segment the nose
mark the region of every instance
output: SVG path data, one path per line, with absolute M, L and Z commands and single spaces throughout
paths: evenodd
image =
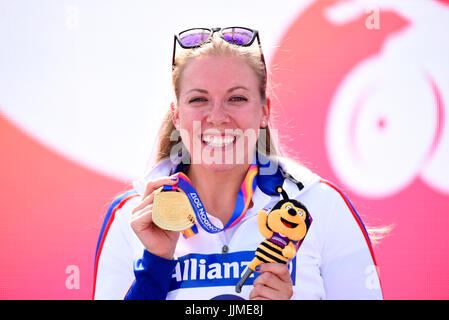
M 216 102 L 211 108 L 209 112 L 207 117 L 207 121 L 213 124 L 219 124 L 226 123 L 228 120 L 228 116 L 224 109 L 224 105 L 220 102 Z
M 295 209 L 292 208 L 288 210 L 288 214 L 292 216 L 295 216 L 297 213 Z

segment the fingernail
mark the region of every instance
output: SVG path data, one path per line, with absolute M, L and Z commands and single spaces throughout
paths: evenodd
M 260 271 L 260 267 L 261 269 L 260 265 L 256 267 L 255 270 L 255 271 L 259 272 L 257 271 Z
M 175 181 L 179 180 L 178 179 L 177 173 L 175 176 L 174 174 L 171 178 L 171 180 Z

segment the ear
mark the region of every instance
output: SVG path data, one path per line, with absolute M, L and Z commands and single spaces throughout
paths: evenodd
M 179 111 L 174 102 L 171 102 L 170 107 L 171 112 L 172 116 L 172 120 L 173 124 L 177 130 L 178 128 L 179 130 Z
M 262 128 L 266 128 L 267 127 L 270 120 L 271 112 L 271 99 L 267 97 L 266 99 L 266 103 L 262 106 L 262 114 L 260 127 Z

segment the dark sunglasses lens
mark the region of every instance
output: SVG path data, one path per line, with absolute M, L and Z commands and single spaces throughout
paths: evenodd
M 209 38 L 211 34 L 211 30 L 199 29 L 192 29 L 194 30 L 190 30 L 183 32 L 179 35 L 179 39 L 180 39 L 182 45 L 188 47 L 193 47 L 198 46 L 207 41 L 208 41 Z
M 241 28 L 226 28 L 222 30 L 222 35 L 224 39 L 228 42 L 233 43 L 239 45 L 246 45 L 250 43 L 253 38 L 254 34 L 253 31 L 247 29 Z

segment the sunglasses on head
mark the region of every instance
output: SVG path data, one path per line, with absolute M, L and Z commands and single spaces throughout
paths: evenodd
M 185 30 L 175 35 L 174 40 L 172 64 L 172 70 L 175 66 L 175 59 L 176 41 L 182 48 L 187 49 L 196 48 L 210 41 L 215 32 L 219 32 L 219 36 L 227 42 L 235 45 L 244 47 L 251 46 L 256 38 L 257 40 L 261 55 L 261 59 L 264 65 L 266 74 L 266 66 L 264 56 L 262 50 L 258 31 L 243 27 L 228 27 L 224 28 L 194 28 Z

